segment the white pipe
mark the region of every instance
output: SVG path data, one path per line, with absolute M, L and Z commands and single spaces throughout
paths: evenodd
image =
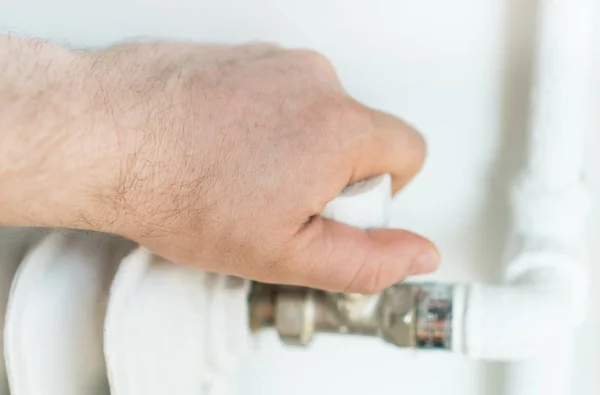
M 514 193 L 514 234 L 509 250 L 512 258 L 506 269 L 506 285 L 501 287 L 475 285 L 470 287 L 466 315 L 466 350 L 471 356 L 488 359 L 527 359 L 508 368 L 508 393 L 512 395 L 570 395 L 571 361 L 574 328 L 585 316 L 588 285 L 583 244 L 589 197 L 582 180 L 583 157 L 589 80 L 593 49 L 593 24 L 596 0 L 542 0 L 540 4 L 537 48 L 531 104 L 529 161 L 527 168 Z
M 512 284 L 523 279 L 539 290 L 545 284 L 549 294 L 557 299 L 555 316 L 545 328 L 539 328 L 546 342 L 544 351 L 529 359 L 508 366 L 506 389 L 508 395 L 571 395 L 573 361 L 574 329 L 585 317 L 588 283 L 585 268 L 584 232 L 589 203 L 589 198 L 582 179 L 591 69 L 594 45 L 594 24 L 597 0 L 545 0 L 540 3 L 537 43 L 538 47 L 534 72 L 534 89 L 531 96 L 530 145 L 528 168 L 517 194 L 516 207 L 516 236 L 522 239 L 521 252 L 508 268 L 506 277 Z M 527 278 L 527 253 L 544 244 L 547 251 L 555 250 L 557 256 L 563 253 L 563 263 L 547 269 L 554 277 L 544 278 L 543 266 L 536 272 L 539 276 Z M 544 332 L 553 325 L 564 330 Z
M 593 62 L 594 43 L 594 23 L 597 0 L 544 0 L 539 2 L 537 41 L 533 78 L 533 89 L 531 98 L 529 174 L 543 185 L 560 187 L 571 186 L 580 182 L 586 125 L 586 116 L 589 104 L 588 96 L 589 92 L 591 66 Z

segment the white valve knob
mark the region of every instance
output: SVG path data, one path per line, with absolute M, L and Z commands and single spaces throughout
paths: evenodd
M 390 212 L 392 197 L 391 177 L 388 173 L 380 176 L 374 177 L 351 185 L 345 188 L 343 192 L 338 197 L 327 204 L 321 214 L 323 217 L 364 229 L 386 227 L 389 223 Z

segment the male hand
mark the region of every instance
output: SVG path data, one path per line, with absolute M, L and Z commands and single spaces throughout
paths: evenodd
M 362 230 L 321 218 L 319 212 L 349 184 L 379 174 L 392 173 L 394 193 L 401 189 L 421 168 L 426 147 L 419 133 L 394 116 L 364 106 L 346 95 L 329 60 L 317 53 L 305 50 L 286 50 L 265 43 L 240 46 L 205 46 L 189 43 L 141 43 L 125 44 L 98 51 L 74 54 L 55 72 L 63 101 L 53 101 L 55 106 L 72 106 L 57 112 L 68 115 L 55 127 L 37 128 L 37 133 L 55 134 L 40 140 L 53 142 L 50 158 L 43 164 L 44 174 L 56 181 L 54 188 L 48 187 L 40 193 L 62 208 L 62 225 L 116 233 L 136 241 L 169 260 L 266 282 L 302 285 L 336 291 L 374 293 L 410 275 L 435 270 L 439 256 L 432 243 L 408 231 L 387 229 Z

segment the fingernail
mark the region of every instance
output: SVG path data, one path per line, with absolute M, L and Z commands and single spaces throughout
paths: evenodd
M 436 270 L 438 266 L 439 262 L 439 253 L 435 249 L 431 249 L 424 252 L 417 256 L 413 262 L 412 267 L 411 274 L 415 275 L 420 274 L 430 273 Z

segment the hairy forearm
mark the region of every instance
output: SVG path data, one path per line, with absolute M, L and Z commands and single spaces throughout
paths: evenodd
M 94 197 L 88 184 L 97 182 L 100 140 L 82 136 L 94 133 L 94 118 L 77 55 L 48 43 L 0 35 L 0 225 L 17 226 L 43 226 L 92 227 L 85 224 L 91 201 Z
M 330 62 L 319 53 L 303 50 L 287 50 L 268 44 L 221 46 L 171 42 L 131 43 L 83 53 L 71 53 L 46 44 L 0 37 L 0 224 L 84 228 L 120 234 L 172 261 L 200 265 L 203 269 L 271 282 L 301 285 L 346 292 L 375 292 L 402 279 L 409 273 L 423 273 L 435 269 L 438 254 L 430 242 L 411 233 L 392 229 L 364 231 L 321 218 L 318 214 L 348 183 L 390 172 L 395 192 L 417 173 L 425 154 L 424 142 L 417 132 L 392 115 L 367 108 L 346 95 Z

